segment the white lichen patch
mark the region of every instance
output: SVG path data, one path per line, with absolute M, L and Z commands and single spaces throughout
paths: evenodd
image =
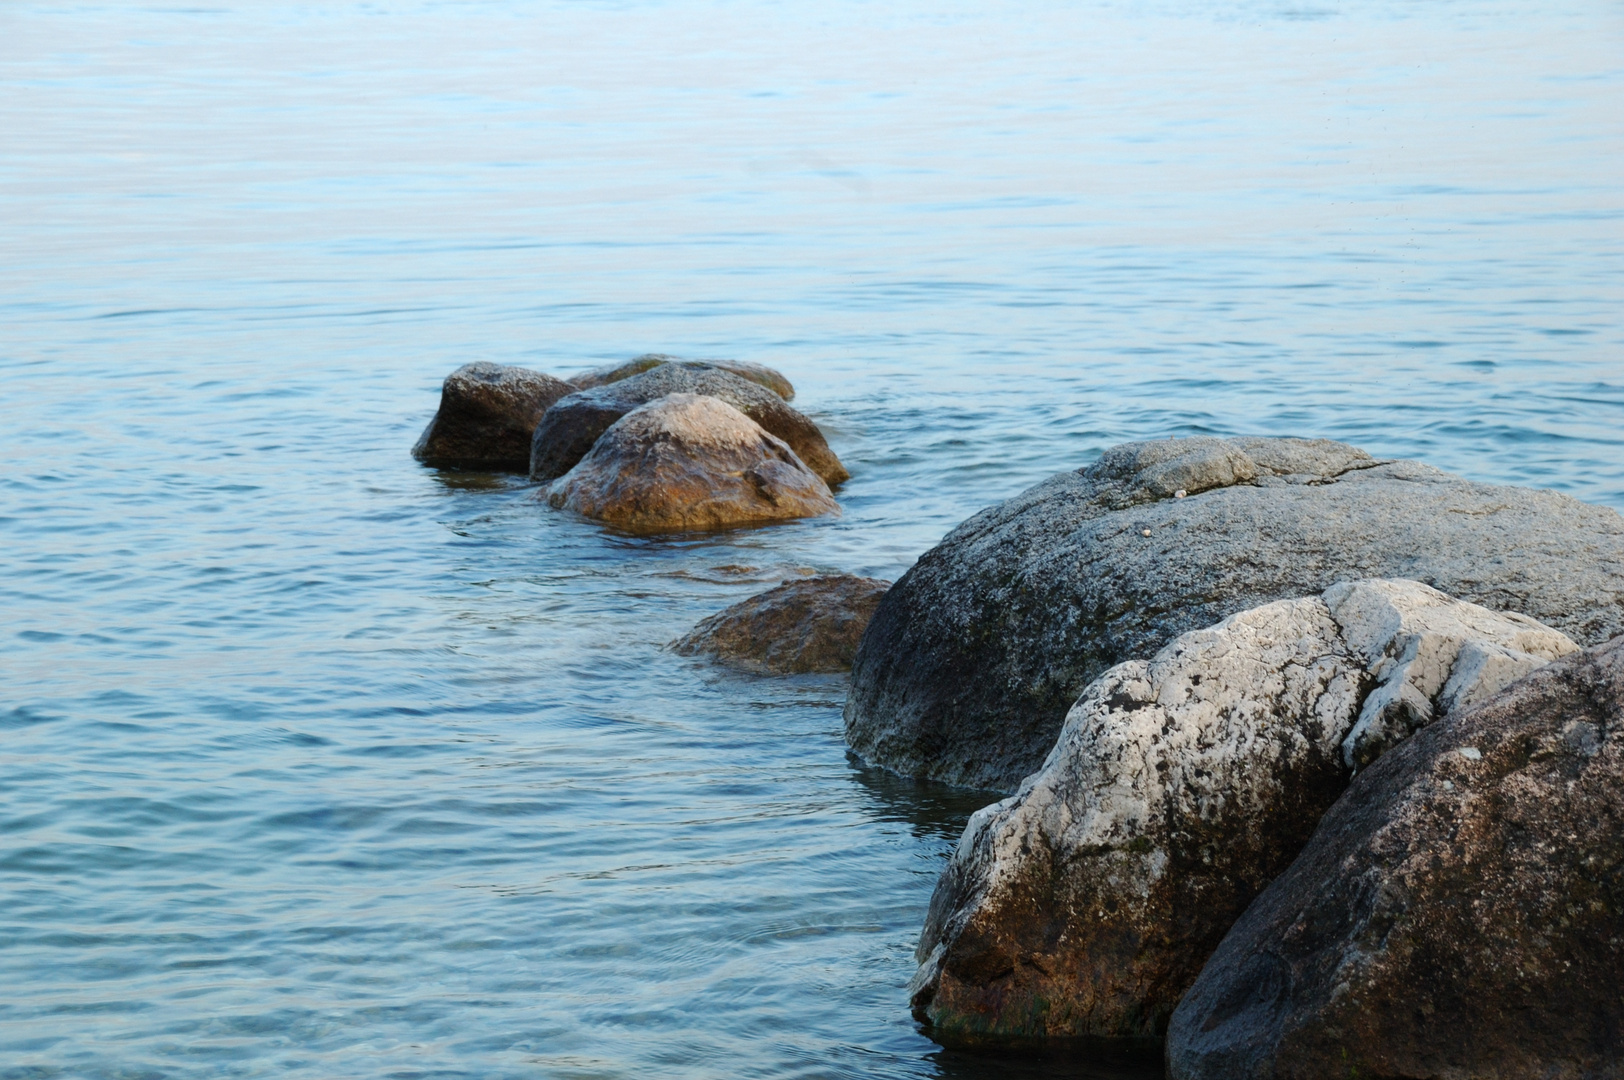
M 1369 580 L 1336 584 L 1323 595 L 1349 646 L 1361 659 L 1378 683 L 1363 704 L 1357 723 L 1342 744 L 1344 764 L 1351 769 L 1365 766 L 1388 748 L 1440 716 L 1478 702 L 1531 671 L 1579 648 L 1569 637 L 1521 614 L 1496 612 L 1458 600 L 1418 582 L 1392 580 Z

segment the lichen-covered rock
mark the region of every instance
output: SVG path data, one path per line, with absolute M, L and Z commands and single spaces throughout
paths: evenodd
M 1437 722 L 1360 772 L 1292 866 L 1260 895 L 1228 933 L 1174 1014 L 1166 1039 L 1170 1075 L 1177 1080 L 1317 1080 L 1330 1076 L 1575 1080 L 1624 1076 L 1624 741 L 1624 637 L 1544 667 L 1488 701 Z
M 551 376 L 523 368 L 478 361 L 461 367 L 444 379 L 440 406 L 411 452 L 413 456 L 431 466 L 498 471 L 528 471 L 532 435 L 543 414 L 559 399 L 575 391 L 573 386 Z
M 634 408 L 673 393 L 703 394 L 725 401 L 790 446 L 801 460 L 832 487 L 850 477 L 814 423 L 773 392 L 712 364 L 696 362 L 670 362 L 625 379 L 573 393 L 557 401 L 536 427 L 531 445 L 530 472 L 532 480 L 548 480 L 564 474 L 586 455 L 598 438 L 609 426 Z
M 568 380 L 576 389 L 587 389 L 620 381 L 639 374 L 666 363 L 684 363 L 680 358 L 664 354 L 644 354 L 622 364 L 605 366 L 571 376 Z M 750 362 L 712 359 L 698 362 L 730 372 L 773 391 L 786 401 L 793 400 L 795 393 L 793 385 L 783 374 L 772 368 Z
M 603 433 L 586 457 L 544 491 L 548 503 L 632 532 L 659 532 L 721 528 L 840 512 L 826 484 L 803 464 L 790 447 L 724 401 L 714 397 L 682 393 L 665 396 L 627 413 Z
M 913 1005 L 944 1036 L 1156 1038 L 1205 959 L 1243 908 L 1291 861 L 1348 781 L 1350 759 L 1364 762 L 1453 706 L 1482 699 L 1516 677 L 1578 648 L 1569 638 L 1524 616 L 1495 614 L 1412 581 L 1338 583 L 1319 597 L 1274 602 L 1179 637 L 1150 660 L 1121 663 L 1090 685 L 1072 710 L 1042 770 L 1025 780 L 1016 795 L 974 814 L 931 903 L 921 942 Z M 1506 664 L 1482 664 L 1485 654 L 1505 658 Z
M 744 600 L 700 622 L 695 629 L 673 644 L 674 650 L 685 655 L 707 654 L 728 665 L 760 673 L 781 674 L 848 671 L 863 631 L 890 582 L 882 580 L 848 575 L 822 575 L 788 582 Z
M 1277 599 L 1317 594 L 1339 580 L 1372 577 L 1412 578 L 1497 611 L 1521 611 L 1589 645 L 1624 631 L 1624 517 L 1554 492 L 1474 483 L 1410 461 L 1378 462 L 1351 446 L 1322 440 L 1191 438 L 1118 446 L 1086 469 L 1059 475 L 964 522 L 904 575 L 882 601 L 858 651 L 846 708 L 847 741 L 866 761 L 909 775 L 1008 791 L 1043 761 L 1070 706 L 1088 683 L 1117 662 L 1150 656 L 1178 634 Z

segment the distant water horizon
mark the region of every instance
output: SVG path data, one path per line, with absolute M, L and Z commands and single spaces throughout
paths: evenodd
M 905 990 L 930 891 L 969 814 L 993 796 L 899 779 L 850 757 L 841 738 L 842 677 L 742 677 L 665 649 L 703 617 L 789 576 L 831 570 L 894 579 L 968 515 L 1124 441 L 1201 433 L 1324 436 L 1489 482 L 1539 486 L 1624 511 L 1624 10 L 1610 3 L 863 4 L 462 2 L 297 4 L 250 0 L 206 7 L 14 5 L 0 11 L 1 446 L 2 784 L 0 1077 L 1119 1077 L 1158 1073 L 1075 1050 L 1025 1057 L 942 1049 L 908 1015 Z M 749 360 L 781 369 L 850 471 L 840 517 L 686 538 L 627 538 L 548 509 L 522 477 L 428 470 L 408 456 L 451 369 L 481 359 L 564 375 L 646 352 Z

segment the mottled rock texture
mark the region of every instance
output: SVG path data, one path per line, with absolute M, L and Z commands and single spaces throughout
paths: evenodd
M 443 384 L 440 406 L 411 452 L 429 466 L 522 472 L 528 471 L 532 435 L 543 414 L 559 399 L 573 392 L 575 387 L 551 376 L 522 368 L 481 362 L 465 365 L 448 376 Z
M 683 363 L 680 358 L 664 354 L 645 354 L 622 364 L 605 366 L 572 376 L 568 380 L 576 389 L 588 389 L 626 379 L 666 363 Z M 697 361 L 730 372 L 770 389 L 786 401 L 793 400 L 795 393 L 793 385 L 782 373 L 766 366 L 744 361 L 722 360 Z
M 714 397 L 682 393 L 665 396 L 629 412 L 606 430 L 586 457 L 545 491 L 548 503 L 632 532 L 660 532 L 719 528 L 840 512 L 826 484 L 803 464 L 790 447 L 724 401 Z
M 1347 745 L 1398 700 L 1415 711 L 1359 745 L 1371 758 L 1419 726 L 1577 648 L 1569 638 L 1521 615 L 1499 615 L 1407 580 L 1340 583 L 1319 597 L 1277 601 L 1181 636 L 1150 660 L 1122 663 L 1091 684 L 1071 711 L 1048 761 L 1012 797 L 974 814 L 932 901 L 921 943 L 912 1003 L 939 1035 L 1156 1039 L 1203 962 L 1247 904 L 1290 863 L 1348 781 Z M 1482 654 L 1503 657 L 1501 665 L 1478 662 Z
M 1174 1014 L 1166 1040 L 1171 1077 L 1182 1080 L 1390 1077 L 1491 1080 L 1624 1077 L 1624 646 L 1623 638 L 1544 667 L 1482 705 L 1452 715 L 1403 743 L 1358 776 L 1293 865 L 1257 899 L 1230 931 Z
M 785 583 L 744 600 L 700 622 L 695 629 L 672 645 L 677 652 L 687 655 L 707 654 L 727 665 L 761 673 L 782 674 L 849 671 L 860 637 L 885 591 L 890 587 L 889 581 L 846 575 L 822 575 Z
M 737 409 L 788 444 L 808 467 L 832 486 L 850 477 L 814 423 L 772 391 L 706 362 L 669 362 L 628 378 L 571 394 L 555 403 L 536 428 L 531 446 L 530 473 L 533 480 L 548 480 L 564 474 L 590 450 L 597 439 L 610 425 L 636 407 L 672 393 L 700 394 L 715 397 Z
M 1009 791 L 1043 761 L 1070 706 L 1088 683 L 1119 661 L 1150 656 L 1177 635 L 1273 600 L 1316 594 L 1338 581 L 1370 577 L 1411 577 L 1494 610 L 1523 612 L 1589 645 L 1624 631 L 1624 517 L 1549 491 L 1474 483 L 1414 462 L 1377 462 L 1356 448 L 1333 442 L 1258 438 L 1192 438 L 1119 446 L 1085 469 L 1059 475 L 962 523 L 900 579 L 882 602 L 859 648 L 846 709 L 847 740 L 863 759 L 905 774 Z

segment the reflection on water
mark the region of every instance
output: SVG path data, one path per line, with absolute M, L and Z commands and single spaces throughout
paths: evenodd
M 892 578 L 970 512 L 1127 438 L 1238 431 L 1331 436 L 1487 479 L 1541 485 L 1624 508 L 1624 215 L 1617 189 L 1623 15 L 1601 0 L 1417 6 L 1365 0 L 1299 10 L 1270 3 L 780 5 L 706 2 L 302 4 L 243 0 L 211 7 L 11 5 L 0 12 L 0 236 L 0 451 L 1 686 L 0 1077 L 1119 1077 L 1156 1071 L 1072 1048 L 1041 1056 L 941 1049 L 908 1016 L 904 990 L 929 893 L 967 815 L 991 796 L 897 779 L 849 760 L 841 738 L 842 679 L 741 677 L 665 649 L 702 617 L 784 578 L 827 569 Z M 619 536 L 545 509 L 523 478 L 425 470 L 408 457 L 446 372 L 477 358 L 567 373 L 652 350 L 778 365 L 851 471 L 840 518 L 680 539 Z

